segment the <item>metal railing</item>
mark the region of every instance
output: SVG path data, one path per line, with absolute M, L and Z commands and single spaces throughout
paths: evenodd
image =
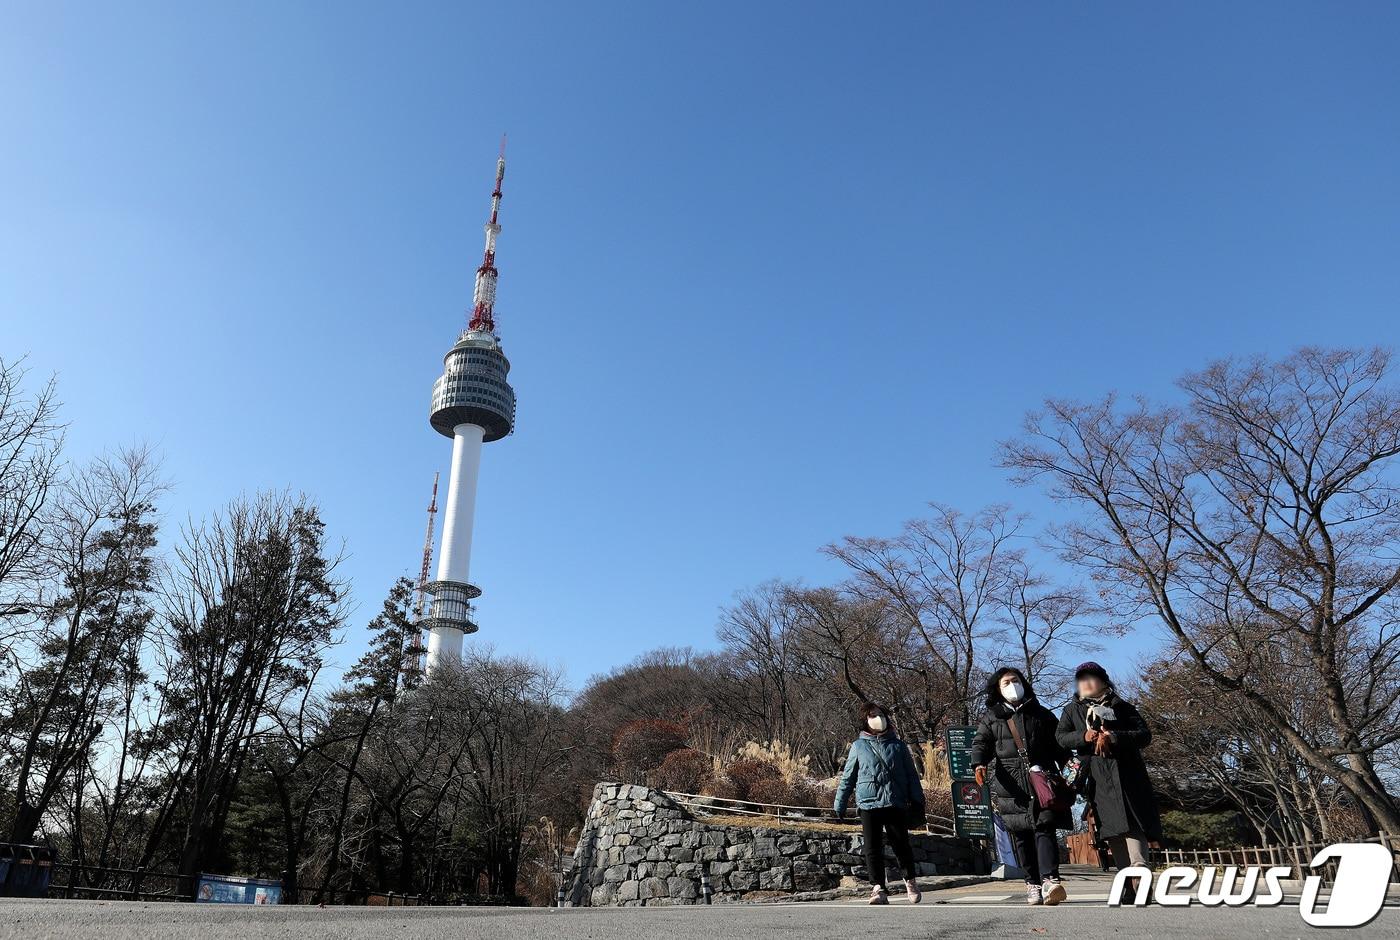
M 47 893 L 50 898 L 81 899 L 124 899 L 151 901 L 168 900 L 193 900 L 193 893 L 180 891 L 182 876 L 173 873 L 114 867 L 104 867 L 67 862 L 55 862 L 52 867 L 52 874 Z
M 123 899 L 150 901 L 195 901 L 194 890 L 188 886 L 199 879 L 170 872 L 85 865 L 72 862 L 54 862 L 47 892 L 49 898 L 102 900 Z M 281 904 L 316 904 L 351 906 L 501 905 L 510 904 L 512 899 L 498 896 L 443 896 L 380 891 L 337 886 L 298 883 L 294 890 L 283 892 Z
M 673 791 L 660 791 L 673 801 L 694 813 L 706 815 L 736 815 L 797 822 L 805 821 L 818 821 L 857 828 L 858 822 L 838 819 L 833 809 L 827 807 L 805 806 L 732 799 Z M 926 815 L 928 833 L 951 837 L 954 833 L 952 818 L 930 813 Z

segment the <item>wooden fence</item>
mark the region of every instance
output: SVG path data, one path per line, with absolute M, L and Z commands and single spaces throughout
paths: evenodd
M 775 821 L 817 821 L 833 824 L 849 825 L 854 829 L 859 823 L 837 818 L 833 809 L 826 807 L 802 806 L 720 798 L 706 795 L 667 791 L 662 791 L 665 795 L 694 814 L 716 816 L 738 815 L 769 819 Z M 926 831 L 934 835 L 950 836 L 954 835 L 952 818 L 928 813 Z
M 1336 874 L 1337 862 L 1333 860 L 1315 870 L 1308 867 L 1313 857 L 1331 842 L 1306 842 L 1301 844 L 1207 849 L 1156 849 L 1154 860 L 1158 867 L 1180 865 L 1197 868 L 1212 866 L 1217 868 L 1227 866 L 1289 867 L 1299 877 L 1315 874 L 1322 875 L 1325 883 L 1331 883 Z M 1400 836 L 1383 833 L 1377 836 L 1349 841 L 1381 844 L 1391 850 L 1396 879 L 1400 879 Z

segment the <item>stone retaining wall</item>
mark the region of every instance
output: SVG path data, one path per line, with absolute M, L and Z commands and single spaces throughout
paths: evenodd
M 838 887 L 844 879 L 865 877 L 861 834 L 793 828 L 713 825 L 696 818 L 664 794 L 638 785 L 599 783 L 575 852 L 567 897 L 574 906 L 702 904 L 702 874 L 708 875 L 715 902 L 767 898 L 776 893 L 822 891 Z M 968 874 L 976 869 L 975 853 L 967 841 L 918 833 L 911 837 L 919 875 Z

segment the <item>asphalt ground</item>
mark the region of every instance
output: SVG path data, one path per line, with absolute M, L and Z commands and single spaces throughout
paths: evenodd
M 1018 884 L 1001 883 L 926 893 L 924 903 L 915 906 L 896 896 L 886 908 L 851 901 L 636 908 L 533 909 L 529 908 L 400 908 L 204 905 L 181 903 L 0 899 L 0 938 L 102 938 L 108 940 L 159 938 L 296 938 L 302 940 L 321 938 L 507 938 L 511 940 L 601 940 L 605 938 L 663 938 L 685 940 L 760 937 L 848 940 L 868 935 L 884 938 L 1089 938 L 1114 937 L 1181 938 L 1217 937 L 1245 940 L 1314 936 L 1400 937 L 1400 905 L 1388 906 L 1370 925 L 1354 930 L 1318 930 L 1303 923 L 1294 897 L 1272 908 L 1147 907 L 1139 909 L 1107 907 L 1104 884 L 1083 887 L 1057 908 L 1028 907 Z

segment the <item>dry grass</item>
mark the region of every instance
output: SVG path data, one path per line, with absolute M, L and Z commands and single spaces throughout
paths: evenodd
M 810 760 L 808 756 L 798 754 L 790 745 L 778 740 L 766 742 L 747 741 L 737 752 L 737 757 L 742 760 L 749 760 L 769 764 L 776 767 L 788 785 L 792 786 L 811 781 Z

